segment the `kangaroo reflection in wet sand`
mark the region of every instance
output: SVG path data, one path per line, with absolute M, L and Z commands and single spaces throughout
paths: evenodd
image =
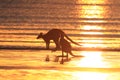
M 56 48 L 54 50 L 60 49 L 59 41 L 60 37 L 60 35 L 67 38 L 68 40 L 75 44 L 80 46 L 80 44 L 76 42 L 75 42 L 71 39 L 60 29 L 51 29 L 51 30 L 46 33 L 47 34 L 40 33 L 37 37 L 37 39 L 41 38 L 45 41 L 46 45 L 46 49 L 49 49 L 50 40 L 53 40 L 56 45 Z
M 62 55 L 56 56 L 55 62 L 58 62 L 59 58 L 59 57 L 63 57 L 62 58 L 60 62 L 61 65 L 62 63 L 63 65 L 64 61 L 68 61 L 71 59 L 68 59 L 68 54 L 69 54 L 74 57 L 83 57 L 80 55 L 74 55 L 72 52 L 72 48 L 70 43 L 65 39 L 64 40 L 64 36 L 61 35 L 60 38 L 60 46 L 62 51 Z M 64 51 L 66 54 L 67 55 L 64 55 Z M 64 56 L 66 59 L 64 60 Z

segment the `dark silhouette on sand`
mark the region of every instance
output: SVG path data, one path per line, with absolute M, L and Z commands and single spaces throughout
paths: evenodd
M 80 55 L 74 55 L 72 52 L 72 48 L 70 43 L 65 39 L 64 40 L 64 36 L 62 34 L 60 37 L 60 46 L 62 51 L 62 55 L 56 57 L 55 63 L 56 62 L 59 60 L 59 57 L 62 57 L 62 59 L 60 63 L 63 64 L 65 60 L 66 61 L 69 61 L 68 57 L 68 53 L 69 54 L 74 57 L 84 57 Z M 64 55 L 64 51 L 66 54 L 67 55 Z M 65 56 L 66 60 L 63 59 Z
M 46 45 L 46 49 L 49 49 L 50 40 L 53 40 L 56 45 L 56 46 L 55 50 L 60 49 L 59 41 L 60 37 L 61 36 L 65 37 L 70 41 L 75 44 L 80 46 L 80 44 L 76 42 L 75 42 L 71 39 L 60 29 L 51 29 L 51 30 L 46 33 L 47 34 L 40 33 L 37 37 L 37 39 L 41 38 L 45 41 Z

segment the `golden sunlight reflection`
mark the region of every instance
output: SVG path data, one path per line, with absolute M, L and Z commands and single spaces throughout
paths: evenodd
M 83 1 L 79 0 L 78 1 L 79 4 L 81 2 L 87 4 L 92 4 L 90 6 L 88 5 L 79 6 L 78 9 L 79 17 L 85 18 L 88 19 L 83 21 L 85 22 L 94 23 L 98 23 L 105 22 L 105 20 L 100 19 L 103 18 L 104 18 L 107 13 L 106 8 L 104 6 L 98 5 L 96 4 L 103 4 L 107 1 L 105 0 L 81 0 Z M 95 19 L 100 18 L 97 20 Z M 97 5 L 92 5 L 95 4 Z M 91 19 L 93 20 L 90 20 Z
M 72 75 L 77 78 L 75 79 L 78 80 L 107 80 L 108 76 L 108 74 L 95 72 L 81 72 L 83 73 L 76 72 L 76 73 Z
M 82 44 L 83 47 L 102 47 L 106 45 L 102 44 L 103 42 L 103 40 L 96 38 L 98 39 L 92 38 L 94 39 L 90 38 L 88 39 L 82 38 L 81 42 L 85 44 Z M 82 27 L 83 30 L 87 30 L 88 31 L 80 32 L 80 34 L 91 35 L 94 37 L 94 35 L 102 35 L 103 33 L 102 32 L 94 31 L 95 30 L 99 30 L 103 29 L 99 26 L 92 26 L 86 25 Z
M 80 32 L 83 34 L 87 34 L 91 35 L 102 34 L 101 32 Z
M 85 25 L 85 27 L 84 25 L 82 29 L 85 30 L 101 30 L 102 28 L 98 26 L 93 26 Z
M 79 14 L 78 16 L 82 18 L 84 18 L 86 19 L 82 21 L 84 22 L 91 23 L 99 23 L 106 22 L 104 19 L 106 14 L 107 14 L 106 8 L 103 6 L 97 4 L 103 4 L 108 0 L 78 0 L 78 3 L 82 3 L 81 2 L 85 4 L 90 4 L 88 5 L 79 6 L 78 9 L 78 14 Z M 90 37 L 88 37 L 90 40 L 87 39 L 87 40 L 84 38 L 82 38 L 83 47 L 101 47 L 106 46 L 102 44 L 103 42 L 103 40 L 97 38 L 97 36 L 98 35 L 102 35 L 104 34 L 100 31 L 98 30 L 102 30 L 102 27 L 97 25 L 83 25 L 81 29 L 85 30 L 87 30 L 79 33 L 82 34 L 87 35 L 89 36 L 90 34 L 90 36 Z M 93 37 L 95 38 L 93 40 L 90 38 Z M 92 37 L 91 34 L 92 35 L 93 35 L 93 36 Z M 95 34 L 96 36 L 94 37 Z M 95 4 L 97 5 L 94 5 Z
M 83 43 L 85 43 L 81 45 L 84 47 L 92 47 L 96 48 L 99 47 L 103 47 L 102 40 L 82 40 Z M 93 43 L 95 42 L 99 42 L 99 44 L 97 43 Z M 89 42 L 89 43 L 88 44 L 88 42 Z
M 81 60 L 77 62 L 77 66 L 84 67 L 98 68 L 103 68 L 108 67 L 103 60 L 102 53 L 103 52 L 90 52 L 84 51 L 80 53 L 84 56 L 85 56 L 85 57 L 81 59 Z
M 100 47 L 105 46 L 101 43 L 103 43 L 103 40 L 99 39 L 93 39 L 95 38 L 91 39 L 93 38 L 89 39 L 86 39 L 82 38 L 81 42 L 85 44 L 82 44 L 83 47 Z M 99 35 L 104 34 L 102 32 L 98 32 L 92 31 L 90 30 L 101 30 L 102 28 L 98 26 L 91 26 L 85 25 L 85 27 L 84 25 L 82 29 L 84 30 L 88 30 L 89 31 L 80 32 L 80 34 L 91 35 L 93 35 L 94 38 L 94 35 Z
M 107 2 L 107 0 L 78 0 L 78 3 L 82 3 L 81 2 L 85 4 L 85 3 L 88 4 L 103 4 Z
M 104 11 L 103 7 L 97 6 L 82 6 L 81 9 L 82 7 L 82 12 L 80 12 L 80 13 L 84 14 L 80 16 L 82 17 L 87 18 L 103 18 L 103 17 L 105 10 Z M 95 20 L 94 22 L 96 22 Z M 100 20 L 100 22 L 101 22 L 101 21 Z M 102 20 L 102 22 L 103 22 L 103 21 Z

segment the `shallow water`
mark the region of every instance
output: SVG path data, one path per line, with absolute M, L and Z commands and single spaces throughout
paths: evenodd
M 111 79 L 119 80 L 120 78 L 119 76 L 120 72 L 120 66 L 119 62 L 120 57 L 119 52 L 113 52 L 105 51 L 107 52 L 93 51 L 73 51 L 75 55 L 76 54 L 82 55 L 85 56 L 81 58 L 77 58 L 71 57 L 71 60 L 68 62 L 63 63 L 65 64 L 60 64 L 60 62 L 54 62 L 55 56 L 61 54 L 61 51 L 54 52 L 54 53 L 48 50 L 9 50 L 1 50 L 0 53 L 0 66 L 0 75 L 1 75 L 0 79 L 4 80 L 8 79 L 13 80 L 32 80 L 35 78 L 38 80 L 42 79 L 43 80 L 59 80 L 63 79 L 67 80 L 71 79 L 72 80 L 86 80 L 90 79 L 94 80 L 98 79 L 99 80 L 113 80 Z M 48 62 L 45 61 L 47 55 L 49 55 L 50 61 Z

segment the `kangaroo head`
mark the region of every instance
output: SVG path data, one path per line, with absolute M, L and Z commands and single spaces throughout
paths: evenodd
M 37 39 L 42 38 L 43 37 L 43 33 L 40 33 L 37 37 Z

